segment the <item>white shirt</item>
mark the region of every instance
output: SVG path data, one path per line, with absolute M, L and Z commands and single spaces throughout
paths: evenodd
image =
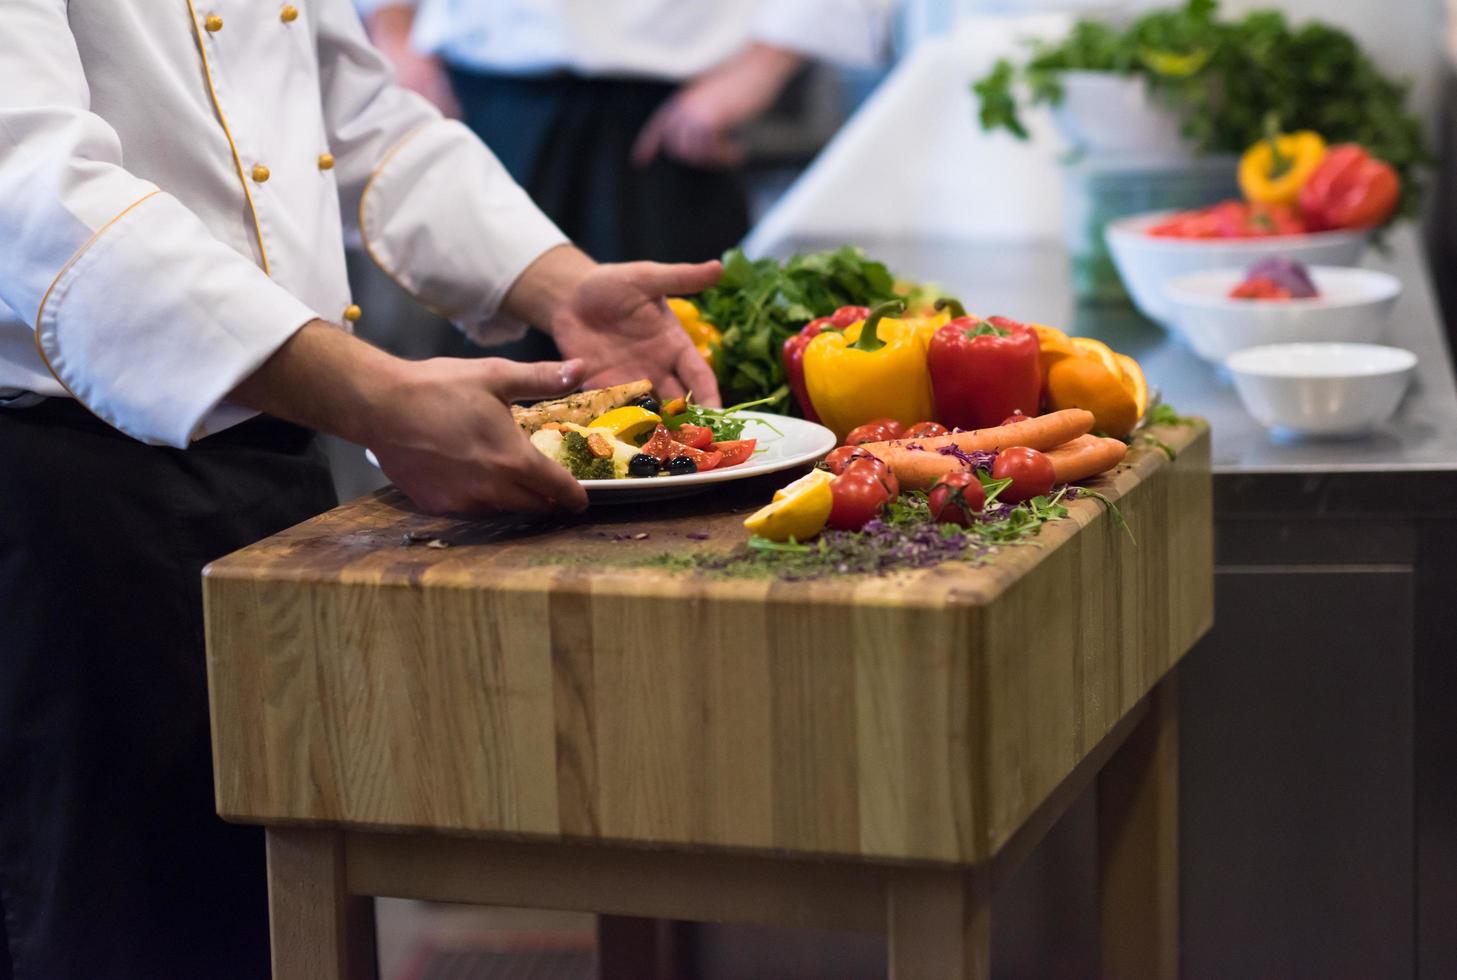
M 181 446 L 251 415 L 224 397 L 302 325 L 315 317 L 340 323 L 350 305 L 343 246 L 346 227 L 357 227 L 368 252 L 402 285 L 470 331 L 486 331 L 508 287 L 533 259 L 565 239 L 473 135 L 394 83 L 387 64 L 368 43 L 350 0 L 140 0 L 0 0 L 0 396 L 22 391 L 73 397 L 116 428 L 149 443 Z
M 569 69 L 585 75 L 639 77 L 679 81 L 704 72 L 754 41 L 770 43 L 818 59 L 850 66 L 870 66 L 880 61 L 886 43 L 893 0 L 355 0 L 365 11 L 399 3 L 418 7 L 412 41 L 421 51 L 436 52 L 457 65 L 510 74 L 529 74 Z

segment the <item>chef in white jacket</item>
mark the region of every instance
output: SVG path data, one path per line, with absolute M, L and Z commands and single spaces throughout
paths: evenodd
M 395 83 L 346 0 L 0 0 L 0 924 L 0 976 L 26 980 L 210 980 L 268 975 L 261 837 L 213 816 L 198 577 L 205 562 L 330 506 L 333 492 L 309 431 L 318 428 L 373 447 L 387 472 L 419 505 L 434 511 L 542 511 L 585 507 L 582 487 L 534 450 L 511 423 L 505 402 L 648 374 L 664 394 L 717 395 L 713 379 L 661 302 L 665 294 L 697 292 L 717 279 L 717 264 L 600 266 L 572 247 L 471 133 Z M 533 323 L 550 333 L 568 361 L 527 366 L 496 360 L 402 362 L 351 337 L 346 326 L 360 317 L 345 276 L 343 238 L 355 227 L 373 260 L 411 292 L 483 341 L 505 338 Z

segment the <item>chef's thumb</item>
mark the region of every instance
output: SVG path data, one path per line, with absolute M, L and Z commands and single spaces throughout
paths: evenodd
M 503 401 L 549 398 L 576 390 L 582 383 L 585 373 L 583 362 L 579 359 L 525 363 L 493 358 L 490 362 L 490 388 Z

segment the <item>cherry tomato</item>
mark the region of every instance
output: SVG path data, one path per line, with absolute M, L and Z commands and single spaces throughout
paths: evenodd
M 848 306 L 839 308 L 829 319 L 835 329 L 843 330 L 857 322 L 863 321 L 869 317 L 871 311 L 868 307 L 858 306 Z
M 674 433 L 674 438 L 680 443 L 701 450 L 706 450 L 713 443 L 713 431 L 709 428 L 688 423 L 684 423 Z
M 992 476 L 994 480 L 1010 479 L 1014 482 L 999 494 L 999 500 L 1010 503 L 1019 503 L 1050 492 L 1055 482 L 1055 473 L 1052 463 L 1045 454 L 1026 447 L 1013 447 L 1000 452 L 992 468 Z
M 865 461 L 856 461 L 830 483 L 833 500 L 827 526 L 839 530 L 858 530 L 879 515 L 891 498 L 890 490 L 879 470 Z
M 757 439 L 743 439 L 739 440 L 713 443 L 710 447 L 711 450 L 722 454 L 722 460 L 719 464 L 719 468 L 737 465 L 746 461 L 751 457 L 756 447 Z
M 926 421 L 915 424 L 905 431 L 903 438 L 911 439 L 922 438 L 932 438 L 948 434 L 948 429 L 939 423 L 932 421 Z
M 973 471 L 950 473 L 936 482 L 929 493 L 928 504 L 931 517 L 936 523 L 951 523 L 966 527 L 971 523 L 974 514 L 982 511 L 985 505 L 985 492 L 980 481 Z
M 864 461 L 878 469 L 893 499 L 899 495 L 899 485 L 895 474 L 886 463 L 868 451 L 858 446 L 842 446 L 832 451 L 825 459 L 826 466 L 833 474 L 840 475 L 852 464 Z
M 892 418 L 884 417 L 871 420 L 868 424 L 878 426 L 888 433 L 888 438 L 893 439 L 901 438 L 905 431 L 905 426 L 900 422 Z
M 1007 417 L 1001 423 L 1002 426 L 1013 425 L 1027 420 L 1032 417 L 1021 413 L 1017 413 Z
M 832 318 L 828 317 L 821 317 L 810 321 L 800 332 L 803 336 L 813 337 L 817 336 L 826 329 L 834 329 Z
M 868 443 L 882 442 L 894 438 L 889 432 L 877 423 L 868 423 L 851 430 L 847 436 L 843 445 L 852 447 Z

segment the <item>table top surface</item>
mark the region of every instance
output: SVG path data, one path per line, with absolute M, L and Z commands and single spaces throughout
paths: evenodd
M 977 606 L 992 602 L 1049 553 L 1103 514 L 1105 505 L 1090 495 L 1067 502 L 1071 519 L 1043 525 L 1034 547 L 1008 546 L 982 563 L 956 563 L 883 577 L 870 576 L 851 588 L 839 574 L 811 581 L 686 575 L 680 567 L 654 567 L 653 559 L 670 554 L 727 552 L 749 539 L 742 520 L 769 500 L 775 490 L 799 474 L 795 471 L 714 485 L 705 493 L 663 501 L 595 506 L 579 517 L 458 519 L 421 514 L 399 491 L 387 487 L 212 563 L 208 577 L 479 589 L 491 591 L 617 593 L 638 598 L 651 595 L 934 608 Z M 1086 483 L 1114 502 L 1169 462 L 1152 441 L 1142 441 L 1116 470 Z M 1186 448 L 1208 430 L 1201 425 L 1156 428 L 1150 433 L 1176 451 Z
M 1216 475 L 1293 474 L 1368 474 L 1457 470 L 1457 390 L 1442 322 L 1415 230 L 1403 225 L 1391 235 L 1389 255 L 1371 251 L 1365 265 L 1397 275 L 1404 287 L 1385 343 L 1409 349 L 1419 357 L 1414 385 L 1394 418 L 1378 431 L 1359 439 L 1285 441 L 1274 438 L 1245 411 L 1230 381 L 1186 346 L 1129 308 L 1080 306 L 1073 297 L 1065 252 L 1060 246 L 940 241 L 930 238 L 860 241 L 868 254 L 885 262 L 900 276 L 938 283 L 975 309 L 1062 327 L 1074 333 L 1096 337 L 1137 358 L 1164 398 L 1180 412 L 1205 418 L 1213 429 L 1213 468 Z M 843 244 L 793 240 L 777 251 L 783 254 Z

